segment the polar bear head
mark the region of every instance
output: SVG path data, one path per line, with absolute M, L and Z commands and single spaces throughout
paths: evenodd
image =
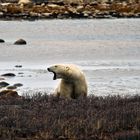
M 54 75 L 53 80 L 60 79 L 67 79 L 70 75 L 70 67 L 66 65 L 62 64 L 57 64 L 55 65 L 54 65 L 48 68 L 48 71 L 53 73 Z
M 48 68 L 48 71 L 53 73 L 54 75 L 53 80 L 59 79 L 70 80 L 68 81 L 72 80 L 76 80 L 76 78 L 78 78 L 82 72 L 80 70 L 77 66 L 70 64 L 58 64 L 54 65 Z

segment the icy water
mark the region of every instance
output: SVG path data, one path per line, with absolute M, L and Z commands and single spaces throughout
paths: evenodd
M 102 95 L 111 95 L 115 94 L 124 95 L 129 95 L 140 94 L 140 19 L 103 19 L 101 20 L 46 20 L 30 22 L 28 21 L 0 21 L 0 38 L 2 38 L 7 42 L 0 45 L 0 74 L 11 72 L 15 73 L 17 77 L 11 78 L 6 78 L 5 81 L 10 83 L 11 85 L 15 83 L 22 83 L 24 87 L 21 87 L 17 90 L 21 93 L 29 90 L 36 91 L 42 91 L 53 92 L 53 90 L 56 86 L 58 82 L 52 80 L 53 75 L 47 72 L 47 66 L 57 63 L 71 63 L 79 65 L 85 73 L 88 82 L 89 88 L 89 94 Z M 27 45 L 23 46 L 13 45 L 13 44 L 18 38 L 22 38 L 27 41 Z M 22 68 L 16 68 L 15 65 L 22 65 Z

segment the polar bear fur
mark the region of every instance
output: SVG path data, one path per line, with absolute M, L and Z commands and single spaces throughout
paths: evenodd
M 56 64 L 58 65 L 54 65 L 48 68 L 48 71 L 53 73 L 54 75 L 53 80 L 60 79 L 61 79 L 61 80 L 55 91 L 56 95 L 59 96 L 71 98 L 75 99 L 81 96 L 85 96 L 86 98 L 87 94 L 87 84 L 84 73 L 75 65 L 69 64 Z

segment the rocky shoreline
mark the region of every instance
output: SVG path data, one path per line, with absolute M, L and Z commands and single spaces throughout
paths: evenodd
M 106 18 L 140 18 L 140 4 L 138 3 L 102 3 L 94 2 L 86 4 L 85 3 L 81 3 L 77 4 L 78 3 L 71 3 L 57 2 L 49 3 L 41 3 L 40 4 L 34 3 L 27 4 L 7 3 L 0 3 L 0 19 L 3 20 L 17 20 L 22 19 L 27 20 L 46 19 L 87 19 Z

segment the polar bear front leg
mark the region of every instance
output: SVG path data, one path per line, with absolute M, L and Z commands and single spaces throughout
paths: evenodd
M 87 95 L 87 84 L 85 80 L 79 81 L 80 80 L 76 81 L 75 80 L 74 87 L 74 92 L 73 92 L 75 99 L 81 96 L 86 97 Z
M 58 96 L 64 97 L 71 98 L 71 95 L 73 91 L 73 87 L 72 84 L 63 80 L 61 80 L 58 86 L 55 91 L 55 94 Z

